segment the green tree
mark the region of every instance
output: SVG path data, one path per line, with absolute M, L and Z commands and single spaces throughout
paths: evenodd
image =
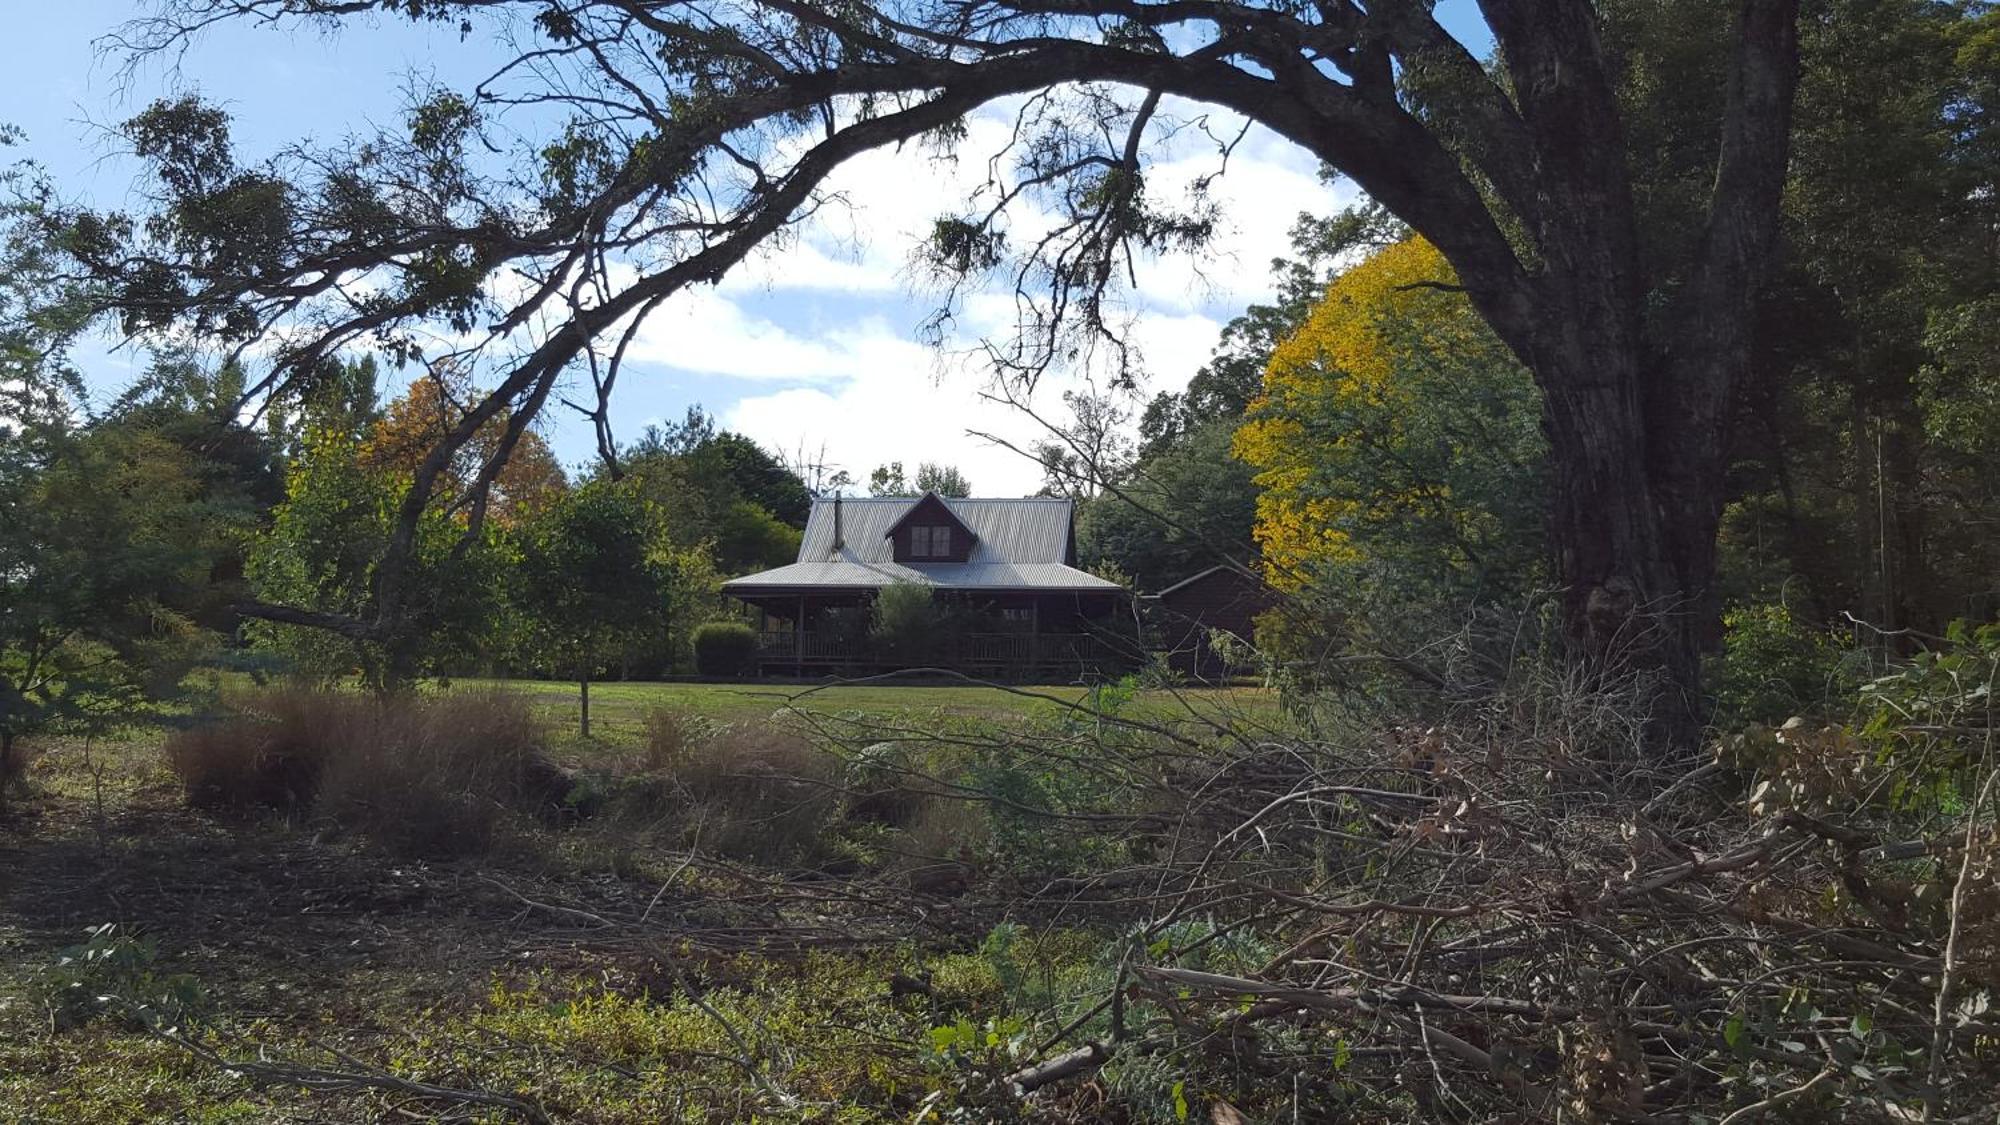
M 920 493 L 934 492 L 943 497 L 956 498 L 971 497 L 974 485 L 956 466 L 926 462 L 919 464 L 915 480 L 916 490 Z
M 530 658 L 570 674 L 579 684 L 581 734 L 590 737 L 590 683 L 598 671 L 620 660 L 632 647 L 666 628 L 673 575 L 663 554 L 664 539 L 657 515 L 636 489 L 600 479 L 573 490 L 532 519 L 521 535 L 516 601 L 524 622 Z
M 184 433 L 164 432 L 136 417 L 91 418 L 81 377 L 68 358 L 69 345 L 86 320 L 75 310 L 89 296 L 62 279 L 43 219 L 52 192 L 34 169 L 19 166 L 0 175 L 10 199 L 0 216 L 0 400 L 0 806 L 21 769 L 20 739 L 61 724 L 88 723 L 146 700 L 178 693 L 184 672 L 218 639 L 199 623 L 227 522 L 203 502 L 214 469 Z M 12 138 L 0 127 L 0 144 Z
M 418 542 L 407 592 L 408 606 L 389 629 L 370 626 L 383 562 L 408 477 L 363 465 L 359 436 L 334 426 L 308 431 L 288 469 L 285 500 L 273 510 L 270 528 L 252 543 L 247 576 L 262 613 L 248 633 L 255 645 L 282 658 L 293 672 L 314 680 L 360 673 L 367 683 L 384 690 L 400 687 L 419 675 L 446 675 L 483 664 L 495 654 L 505 626 L 504 575 L 509 561 L 507 540 L 491 525 L 467 541 L 462 523 L 439 511 L 429 511 L 416 530 Z
M 749 437 L 723 430 L 695 447 L 688 456 L 696 475 L 704 479 L 727 482 L 747 501 L 763 509 L 782 524 L 802 531 L 810 513 L 812 498 L 803 481 L 794 473 Z
M 1886 629 L 1940 632 L 1953 617 L 2000 612 L 1988 577 L 2000 563 L 1990 529 L 2000 511 L 1991 460 L 1975 436 L 1996 420 L 1982 410 L 1981 357 L 1990 356 L 1992 295 L 2000 281 L 1991 233 L 2000 226 L 2000 20 L 1991 7 L 1908 0 L 1818 0 L 1803 23 L 1800 110 L 1783 225 L 1787 267 L 1771 284 L 1761 307 L 1766 339 L 1741 399 L 1732 502 L 1722 531 L 1728 595 L 1748 604 L 1784 602 L 1823 622 L 1851 610 Z M 1676 151 L 1674 117 L 1657 110 L 1658 149 Z M 1698 159 L 1680 177 L 1693 192 Z M 1656 38 L 1682 34 L 1673 27 L 1655 27 Z
M 1221 562 L 1253 563 L 1258 554 L 1251 535 L 1256 515 L 1255 470 L 1232 454 L 1232 437 L 1249 405 L 1261 396 L 1265 369 L 1276 347 L 1297 331 L 1322 297 L 1338 266 L 1360 251 L 1380 248 L 1408 234 L 1377 205 L 1362 205 L 1325 219 L 1301 214 L 1291 233 L 1292 257 L 1273 261 L 1275 298 L 1255 305 L 1226 325 L 1213 355 L 1182 391 L 1156 394 L 1138 419 L 1139 446 L 1130 464 L 1107 464 L 1102 488 L 1065 487 L 1063 483 L 1087 475 L 1080 450 L 1103 449 L 1080 424 L 1069 438 L 1044 452 L 1044 470 L 1056 492 L 1079 495 L 1078 548 L 1087 565 L 1111 565 L 1143 590 L 1157 590 Z
M 880 589 L 870 609 L 869 632 L 878 657 L 885 661 L 907 667 L 924 665 L 932 660 L 943 614 L 929 585 L 916 582 L 895 582 Z
M 902 461 L 894 461 L 877 467 L 871 471 L 868 484 L 870 495 L 878 497 L 904 497 L 918 495 L 909 484 Z
M 712 542 L 712 553 L 716 566 L 725 573 L 738 574 L 781 566 L 796 561 L 802 538 L 800 530 L 785 523 L 760 505 L 746 499 L 732 503 L 718 521 Z
M 421 517 L 453 455 L 503 409 L 526 425 L 564 380 L 582 372 L 603 421 L 624 354 L 622 325 L 689 286 L 714 282 L 797 217 L 840 165 L 867 152 L 929 138 L 950 146 L 980 107 L 1017 98 L 1029 107 L 999 168 L 1001 192 L 934 221 L 922 260 L 946 293 L 932 328 L 943 331 L 984 276 L 1004 271 L 1022 297 L 1016 329 L 983 350 L 998 375 L 1020 386 L 1072 359 L 1135 376 L 1119 326 L 1120 289 L 1139 255 L 1202 248 L 1218 228 L 1212 205 L 1163 203 L 1153 176 L 1161 139 L 1183 133 L 1168 97 L 1226 108 L 1304 148 L 1438 248 L 1468 299 L 1541 389 L 1552 465 L 1548 522 L 1567 633 L 1580 655 L 1628 660 L 1658 672 L 1660 733 L 1691 739 L 1701 651 L 1718 623 L 1717 550 L 1736 401 L 1755 344 L 1754 296 L 1772 271 L 1797 72 L 1798 0 L 1694 8 L 1684 35 L 1667 41 L 1618 35 L 1619 7 L 1576 0 L 1482 6 L 1498 51 L 1489 67 L 1451 36 L 1430 5 L 1403 1 L 1352 7 L 996 2 L 989 6 L 704 4 L 635 16 L 629 0 L 446 2 L 398 7 L 411 20 L 452 20 L 518 54 L 495 84 L 425 93 L 396 124 L 340 150 L 247 168 L 233 154 L 226 115 L 192 98 L 159 103 L 131 119 L 123 134 L 159 182 L 145 217 L 71 211 L 57 224 L 80 269 L 107 290 L 103 306 L 133 331 L 173 328 L 228 340 L 283 339 L 279 381 L 365 333 L 393 355 L 416 357 L 436 336 L 541 321 L 547 326 L 410 479 L 375 600 L 384 618 L 401 613 Z M 1666 183 L 1634 139 L 1630 79 L 1686 72 L 1689 54 L 1718 77 L 1719 106 L 1686 99 L 1686 135 L 1711 137 L 1692 222 L 1665 222 L 1650 202 L 1687 182 L 1677 166 Z M 124 37 L 138 51 L 171 51 L 221 19 L 353 23 L 380 15 L 344 0 L 178 0 Z M 498 276 L 551 277 L 608 255 L 643 264 L 588 301 L 563 301 L 561 285 L 498 286 Z M 1027 206 L 1051 210 L 1048 237 L 1010 238 L 1007 224 Z M 365 276 L 379 285 L 363 302 L 331 279 Z M 516 159 L 488 160 L 482 149 L 517 136 Z M 494 351 L 515 347 L 515 333 L 490 333 Z
M 18 739 L 53 726 L 78 723 L 178 694 L 181 680 L 197 660 L 211 654 L 220 637 L 199 622 L 223 536 L 203 500 L 202 465 L 186 451 L 163 435 L 129 426 L 78 425 L 72 399 L 54 379 L 17 367 L 0 373 L 0 588 L 0 792 L 18 771 Z
M 1120 472 L 1098 495 L 1082 502 L 1077 514 L 1078 553 L 1087 566 L 1111 564 L 1141 591 L 1156 591 L 1226 560 L 1255 560 L 1256 550 L 1252 537 L 1258 491 L 1254 469 L 1232 454 L 1232 441 L 1238 420 L 1219 416 L 1150 443 L 1130 467 Z
M 1275 294 L 1270 303 L 1255 303 L 1225 325 L 1213 355 L 1181 392 L 1163 392 L 1151 398 L 1138 421 L 1142 458 L 1211 422 L 1224 421 L 1234 425 L 1262 391 L 1264 370 L 1277 346 L 1299 328 L 1339 269 L 1358 253 L 1381 248 L 1407 236 L 1408 231 L 1377 204 L 1368 203 L 1346 209 L 1329 218 L 1300 214 L 1290 233 L 1291 256 L 1271 262 Z
M 709 551 L 715 568 L 732 575 L 794 562 L 811 497 L 799 477 L 747 437 L 717 429 L 712 419 L 698 407 L 691 407 L 683 423 L 650 429 L 618 456 L 618 479 L 629 481 L 658 509 L 671 540 L 681 549 Z
M 931 492 L 950 498 L 962 498 L 971 496 L 972 486 L 968 478 L 954 466 L 928 462 L 919 463 L 913 480 L 906 477 L 903 462 L 893 461 L 878 467 L 870 473 L 869 490 L 871 495 L 879 497 L 916 497 Z

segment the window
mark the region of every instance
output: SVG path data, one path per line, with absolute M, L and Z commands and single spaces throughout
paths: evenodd
M 947 526 L 917 526 L 910 529 L 909 557 L 914 558 L 950 558 L 952 554 L 951 528 Z

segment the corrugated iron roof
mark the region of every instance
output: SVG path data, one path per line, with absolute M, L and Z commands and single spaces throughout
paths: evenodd
M 977 539 L 966 563 L 1067 563 L 1073 507 L 1071 500 L 1049 498 L 941 499 Z M 801 563 L 838 561 L 893 562 L 893 545 L 887 537 L 891 529 L 921 498 L 846 498 L 839 503 L 843 551 L 834 551 L 834 501 L 818 500 L 811 511 L 797 560 Z
M 798 563 L 724 582 L 722 589 L 730 593 L 767 593 L 826 588 L 872 589 L 899 582 L 915 582 L 944 588 L 995 591 L 1037 591 L 1114 592 L 1123 588 L 1114 583 L 1061 563 L 964 563 L 904 564 L 881 562 L 830 561 Z
M 840 503 L 840 548 L 835 548 L 835 513 L 832 499 L 815 501 L 796 563 L 723 583 L 727 592 L 773 591 L 829 587 L 874 588 L 903 580 L 957 589 L 1115 591 L 1123 587 L 1068 565 L 1073 503 L 1066 499 L 1041 498 L 997 499 L 944 499 L 945 504 L 976 538 L 967 562 L 897 564 L 889 531 L 921 498 L 844 498 Z

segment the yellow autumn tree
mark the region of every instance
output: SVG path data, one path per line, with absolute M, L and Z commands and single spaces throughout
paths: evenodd
M 1235 438 L 1234 453 L 1259 471 L 1256 532 L 1272 582 L 1293 591 L 1336 583 L 1349 610 L 1357 598 L 1381 605 L 1437 604 L 1518 584 L 1539 564 L 1544 451 L 1539 425 L 1539 399 L 1528 375 L 1470 306 L 1441 253 L 1415 236 L 1377 250 L 1338 276 L 1298 330 L 1274 350 L 1265 373 L 1262 396 L 1252 404 Z

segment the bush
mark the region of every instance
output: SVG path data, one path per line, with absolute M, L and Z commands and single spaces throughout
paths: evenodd
M 899 582 L 883 587 L 872 605 L 871 636 L 881 660 L 907 665 L 921 665 L 929 662 L 941 622 L 931 586 L 914 582 Z
M 425 700 L 294 690 L 258 695 L 240 704 L 236 715 L 173 736 L 164 751 L 193 806 L 239 812 L 269 808 L 299 819 L 317 818 L 361 832 L 400 853 L 437 858 L 485 851 L 510 812 L 547 815 L 562 809 L 570 781 L 542 752 L 543 732 L 521 698 L 497 694 L 472 694 Z
M 752 668 L 758 644 L 758 633 L 746 624 L 729 620 L 704 623 L 693 632 L 692 641 L 696 668 L 703 676 L 734 676 L 748 674 Z
M 1846 652 L 1834 634 L 1799 621 L 1785 606 L 1768 604 L 1733 608 L 1724 614 L 1724 648 L 1710 670 L 1716 701 L 1716 725 L 1728 730 L 1746 723 L 1776 724 L 1796 715 L 1822 715 L 1830 703 L 1850 696 L 1857 684 Z

